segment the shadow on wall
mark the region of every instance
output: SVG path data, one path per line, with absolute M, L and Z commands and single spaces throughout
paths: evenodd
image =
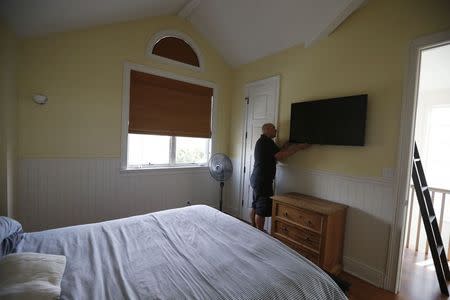
M 356 274 L 379 286 L 383 285 L 384 274 L 388 251 L 390 230 L 391 226 L 385 222 L 368 213 L 356 208 L 350 207 L 347 212 L 347 217 L 344 247 L 344 269 Z

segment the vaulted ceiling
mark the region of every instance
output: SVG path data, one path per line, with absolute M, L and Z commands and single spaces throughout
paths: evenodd
M 117 22 L 162 15 L 177 15 L 190 21 L 198 31 L 202 33 L 221 54 L 227 63 L 235 67 L 255 60 L 298 44 L 308 45 L 328 35 L 354 11 L 360 7 L 366 0 L 204 0 L 1 0 L 0 5 L 1 16 L 16 32 L 19 36 L 33 36 L 44 35 L 51 32 L 58 32 Z

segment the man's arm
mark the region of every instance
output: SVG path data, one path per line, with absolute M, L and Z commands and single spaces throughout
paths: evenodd
M 280 150 L 280 151 L 275 154 L 275 159 L 279 161 L 291 156 L 297 152 L 301 150 L 303 150 L 311 146 L 310 145 L 310 144 L 303 143 L 297 144 L 293 144 L 285 143 L 281 149 Z

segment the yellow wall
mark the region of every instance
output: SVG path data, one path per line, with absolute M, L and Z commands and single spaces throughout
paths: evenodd
M 198 34 L 188 22 L 176 17 L 160 17 L 110 25 L 22 40 L 19 45 L 20 64 L 18 81 L 19 113 L 19 158 L 42 157 L 120 157 L 120 140 L 123 62 L 128 61 L 187 76 L 212 81 L 219 85 L 217 140 L 218 150 L 228 152 L 228 137 L 230 136 L 230 152 L 235 159 L 240 155 L 241 131 L 243 124 L 242 98 L 245 83 L 277 74 L 281 75 L 279 130 L 280 140 L 286 140 L 289 134 L 290 103 L 298 101 L 363 93 L 369 93 L 369 101 L 366 140 L 367 147 L 315 146 L 287 162 L 306 168 L 329 170 L 352 175 L 381 176 L 382 167 L 395 167 L 404 72 L 409 41 L 419 36 L 449 28 L 449 2 L 445 0 L 395 1 L 380 0 L 371 1 L 347 20 L 329 37 L 308 48 L 297 46 L 231 71 L 223 60 L 204 38 Z M 199 46 L 205 59 L 206 72 L 198 72 L 157 62 L 145 56 L 146 46 L 153 34 L 164 29 L 176 29 L 189 35 Z M 47 105 L 39 106 L 30 101 L 34 93 L 46 94 L 50 99 Z
M 12 215 L 12 200 L 14 196 L 16 149 L 16 93 L 16 57 L 16 37 L 5 25 L 0 23 L 0 215 Z
M 298 46 L 241 67 L 236 72 L 231 124 L 230 152 L 233 158 L 239 157 L 241 148 L 241 136 L 244 117 L 241 104 L 244 96 L 244 85 L 249 82 L 265 78 L 277 74 L 281 75 L 279 118 L 279 140 L 287 140 L 289 135 L 290 106 L 292 102 L 367 93 L 369 97 L 367 126 L 365 147 L 324 146 L 313 146 L 308 150 L 289 159 L 286 163 L 305 168 L 327 170 L 343 174 L 359 176 L 381 176 L 383 167 L 392 168 L 396 166 L 403 83 L 407 59 L 409 42 L 419 36 L 450 29 L 450 2 L 446 0 L 394 0 L 373 0 L 355 13 L 327 38 L 308 48 Z
M 20 61 L 18 82 L 19 112 L 19 158 L 75 158 L 98 157 L 120 157 L 122 92 L 122 79 L 123 63 L 127 61 L 186 76 L 214 82 L 219 86 L 217 132 L 217 150 L 227 152 L 229 135 L 228 124 L 231 101 L 232 78 L 230 69 L 209 43 L 194 30 L 191 24 L 178 17 L 158 17 L 136 21 L 95 27 L 84 30 L 53 34 L 43 37 L 20 40 Z M 198 44 L 204 58 L 205 72 L 199 72 L 154 61 L 144 55 L 148 42 L 156 32 L 167 29 L 177 30 L 190 36 Z M 32 102 L 31 98 L 34 93 L 46 94 L 49 100 L 46 105 L 40 106 Z

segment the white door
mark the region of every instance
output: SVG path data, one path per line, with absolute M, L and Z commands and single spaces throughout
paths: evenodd
M 252 190 L 249 179 L 253 169 L 254 157 L 254 147 L 261 134 L 261 128 L 264 123 L 273 123 L 277 127 L 278 115 L 278 106 L 279 88 L 280 76 L 275 76 L 266 79 L 251 83 L 246 86 L 246 97 L 247 105 L 245 125 L 244 152 L 243 151 L 244 161 L 244 170 L 242 182 L 242 198 L 241 217 L 245 220 L 250 220 L 249 216 L 251 209 L 253 191 Z M 270 231 L 270 220 L 266 220 L 266 230 Z

